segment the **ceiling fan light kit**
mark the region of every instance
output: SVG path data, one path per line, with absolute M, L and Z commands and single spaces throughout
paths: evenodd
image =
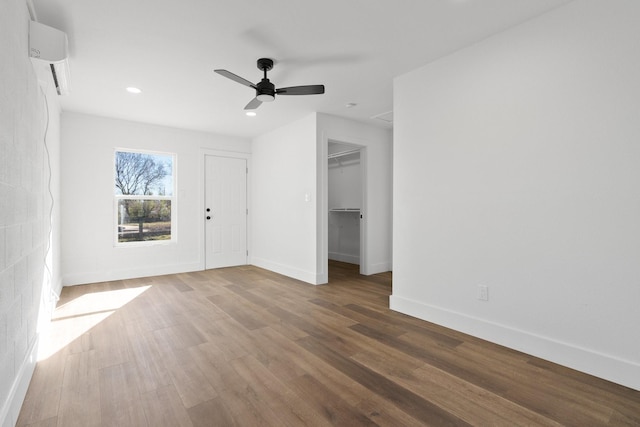
M 255 84 L 224 69 L 216 69 L 215 72 L 245 86 L 253 88 L 256 92 L 256 97 L 245 106 L 244 110 L 253 110 L 257 108 L 264 102 L 271 102 L 275 100 L 275 95 L 304 95 L 323 94 L 325 90 L 324 85 L 315 85 L 297 86 L 281 88 L 276 89 L 274 84 L 267 78 L 267 72 L 273 68 L 274 63 L 272 59 L 266 58 L 261 58 L 257 60 L 257 66 L 263 73 L 263 78 L 259 83 Z

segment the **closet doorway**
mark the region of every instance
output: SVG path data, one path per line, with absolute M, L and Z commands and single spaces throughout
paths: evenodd
M 365 158 L 365 147 L 329 140 L 328 145 L 328 190 L 327 194 L 329 211 L 328 216 L 328 259 L 359 265 L 361 274 L 363 270 L 365 241 L 364 224 L 365 213 L 363 209 L 366 205 L 364 200 L 365 172 L 363 165 Z

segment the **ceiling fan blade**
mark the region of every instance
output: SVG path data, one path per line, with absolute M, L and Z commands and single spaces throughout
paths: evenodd
M 253 83 L 224 69 L 217 69 L 213 71 L 236 82 L 241 84 L 255 89 L 256 87 Z
M 305 86 L 299 86 L 280 88 L 276 89 L 276 94 L 283 95 L 302 95 L 323 94 L 325 91 L 324 85 L 309 85 Z
M 262 101 L 261 101 L 256 98 L 254 98 L 246 105 L 244 109 L 247 110 L 253 110 L 258 108 L 262 103 Z

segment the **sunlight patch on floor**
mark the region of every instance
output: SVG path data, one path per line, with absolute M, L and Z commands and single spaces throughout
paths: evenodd
M 81 296 L 56 308 L 54 312 L 48 329 L 43 335 L 38 354 L 38 361 L 44 360 L 56 353 L 77 339 L 111 315 L 117 310 L 133 300 L 151 287 L 150 285 L 140 287 L 89 293 Z

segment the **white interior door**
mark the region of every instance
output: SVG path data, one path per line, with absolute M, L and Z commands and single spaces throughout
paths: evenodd
M 205 269 L 242 265 L 247 264 L 247 160 L 243 158 L 237 158 L 206 155 L 205 160 L 205 231 L 206 235 L 205 256 Z

